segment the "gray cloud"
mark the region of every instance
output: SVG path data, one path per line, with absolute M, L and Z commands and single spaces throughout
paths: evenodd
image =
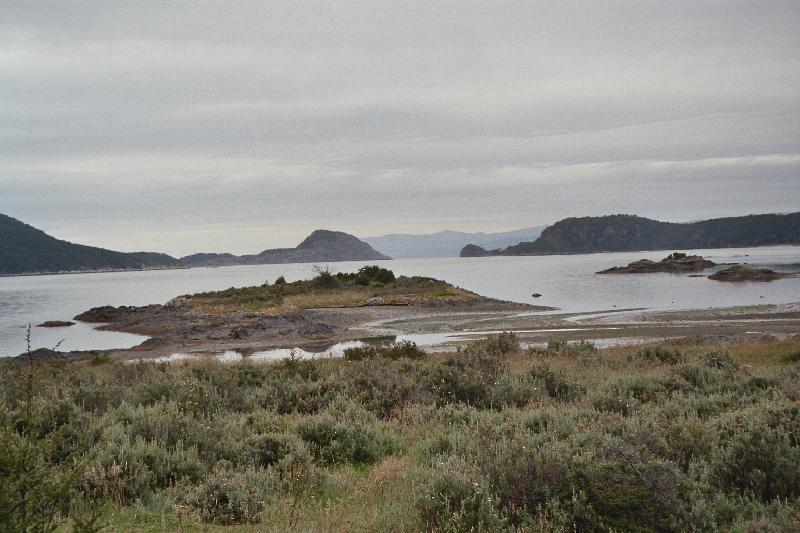
M 628 212 L 674 220 L 799 209 L 800 198 L 800 8 L 795 1 L 677 2 L 294 2 L 41 2 L 3 2 L 0 44 L 0 210 L 67 238 L 122 249 L 159 249 L 179 254 L 200 250 L 256 251 L 270 245 L 294 244 L 316 226 L 337 228 L 361 234 L 442 229 L 492 230 L 552 222 L 565 216 Z

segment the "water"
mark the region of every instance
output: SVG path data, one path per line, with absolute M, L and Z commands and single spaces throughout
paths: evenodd
M 557 307 L 566 312 L 589 312 L 612 309 L 645 308 L 660 310 L 719 307 L 800 301 L 800 277 L 765 283 L 733 284 L 669 274 L 627 275 L 593 275 L 597 271 L 643 258 L 658 260 L 667 252 L 621 252 L 614 253 L 560 256 L 414 259 L 380 262 L 400 274 L 433 276 L 483 295 L 508 300 Z M 177 270 L 0 278 L 0 356 L 17 355 L 25 350 L 25 326 L 49 320 L 66 320 L 87 309 L 102 305 L 142 305 L 165 302 L 182 294 L 260 284 L 283 275 L 290 281 L 313 276 L 313 265 L 306 264 L 243 266 Z M 51 347 L 63 339 L 62 350 L 124 348 L 139 344 L 144 338 L 136 335 L 96 331 L 90 325 L 80 324 L 69 328 L 33 329 L 33 347 Z M 800 246 L 781 246 L 744 249 L 700 250 L 694 251 L 718 263 L 739 262 L 769 266 L 777 270 L 800 271 Z M 332 271 L 354 271 L 366 262 L 329 263 Z M 542 298 L 532 298 L 531 293 L 542 293 Z

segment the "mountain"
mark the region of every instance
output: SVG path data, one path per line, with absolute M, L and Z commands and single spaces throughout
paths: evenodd
M 613 215 L 598 217 L 566 218 L 545 229 L 534 242 L 524 242 L 499 250 L 488 251 L 476 246 L 462 249 L 462 257 L 471 257 L 485 255 L 539 255 L 600 252 L 745 247 L 782 244 L 800 244 L 800 212 L 788 214 L 768 214 L 714 219 L 689 223 L 677 223 L 663 222 L 632 215 Z
M 544 226 L 536 226 L 512 231 L 493 233 L 472 233 L 453 231 L 448 230 L 430 234 L 390 234 L 378 237 L 369 237 L 362 239 L 380 252 L 396 258 L 457 257 L 464 246 L 471 243 L 489 249 L 504 248 L 524 240 L 534 240 L 539 236 Z
M 229 254 L 200 253 L 184 257 L 180 260 L 183 265 L 190 267 L 239 265 L 244 264 L 271 264 L 382 260 L 386 260 L 391 258 L 374 250 L 370 245 L 347 233 L 325 230 L 316 230 L 295 248 L 270 249 L 254 255 L 237 256 Z
M 176 259 L 164 254 L 143 252 L 129 253 L 118 252 L 105 249 L 75 244 L 52 237 L 42 231 L 13 218 L 0 214 L 0 275 L 107 270 L 132 270 L 148 268 L 165 268 L 179 266 Z

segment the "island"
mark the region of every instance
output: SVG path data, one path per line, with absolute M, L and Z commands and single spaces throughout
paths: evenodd
M 268 249 L 257 254 L 238 256 L 230 254 L 204 253 L 194 254 L 181 258 L 181 263 L 188 267 L 224 266 L 237 265 L 270 264 L 334 262 L 345 261 L 364 261 L 387 260 L 392 258 L 377 251 L 368 244 L 354 236 L 343 232 L 319 229 L 314 231 L 295 248 Z
M 287 282 L 281 277 L 273 282 L 255 286 L 181 296 L 163 305 L 108 307 L 94 308 L 76 316 L 75 320 L 102 325 L 97 329 L 146 335 L 150 338 L 130 352 L 131 357 L 152 352 L 159 355 L 173 351 L 197 350 L 216 351 L 245 347 L 298 346 L 324 342 L 333 343 L 377 334 L 366 325 L 377 321 L 405 319 L 423 316 L 477 313 L 513 314 L 522 311 L 549 310 L 553 308 L 497 300 L 488 298 L 433 278 L 416 276 L 397 276 L 390 270 L 370 264 L 354 272 L 333 273 L 320 268 L 313 279 Z
M 531 242 L 524 242 L 501 249 L 487 250 L 475 245 L 469 245 L 462 250 L 461 257 L 473 257 L 493 255 L 541 255 L 597 253 L 602 252 L 747 247 L 788 244 L 800 244 L 800 212 L 785 214 L 765 214 L 713 219 L 689 223 L 664 222 L 633 215 L 621 214 L 593 217 L 566 218 L 544 229 L 539 237 Z
M 716 266 L 714 262 L 706 259 L 698 255 L 688 255 L 684 253 L 675 252 L 658 262 L 646 259 L 642 259 L 631 263 L 624 267 L 614 267 L 597 272 L 595 274 L 632 274 L 655 273 L 675 273 L 698 272 Z

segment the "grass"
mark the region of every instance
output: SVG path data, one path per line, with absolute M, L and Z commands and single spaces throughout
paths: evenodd
M 389 270 L 373 266 L 367 266 L 354 273 L 332 273 L 321 270 L 315 278 L 287 283 L 280 278 L 279 282 L 252 287 L 226 289 L 222 291 L 202 293 L 181 297 L 184 303 L 202 312 L 221 314 L 239 311 L 278 313 L 301 309 L 355 307 L 367 304 L 369 299 L 380 299 L 381 305 L 408 305 L 412 303 L 428 303 L 452 300 L 457 301 L 479 300 L 480 296 L 442 281 L 424 277 L 397 277 Z
M 455 354 L 427 354 L 409 344 L 355 351 L 346 358 L 269 364 L 194 362 L 176 365 L 103 360 L 81 363 L 4 364 L 0 376 L 0 523 L 19 530 L 33 517 L 20 511 L 20 499 L 54 503 L 46 508 L 57 530 L 168 531 L 433 531 L 788 531 L 800 528 L 800 338 L 719 345 L 690 340 L 640 347 L 595 348 L 592 344 L 555 342 L 538 349 L 522 349 L 511 333 L 477 341 Z

